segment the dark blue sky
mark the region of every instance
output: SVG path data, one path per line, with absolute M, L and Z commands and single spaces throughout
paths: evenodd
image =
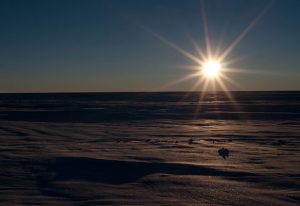
M 0 81 L 0 92 L 44 92 L 83 91 L 150 91 L 159 89 L 166 90 L 189 90 L 196 81 L 192 80 L 166 88 L 161 87 L 192 72 L 179 65 L 195 65 L 194 63 L 150 34 L 138 25 L 146 26 L 189 52 L 197 54 L 189 38 L 195 38 L 201 48 L 205 48 L 203 31 L 201 1 L 197 0 L 84 0 L 43 0 L 29 1 L 1 0 L 0 5 L 0 68 L 1 72 Z M 242 73 L 231 73 L 227 75 L 241 84 L 244 90 L 300 90 L 300 0 L 274 0 L 267 12 L 241 42 L 234 49 L 228 58 L 244 57 L 241 61 L 234 63 L 233 67 L 240 68 L 248 72 Z M 229 45 L 271 1 L 265 0 L 208 0 L 205 4 L 211 41 L 214 46 L 223 39 L 223 48 Z M 240 89 L 230 85 L 230 89 Z M 201 84 L 197 89 L 201 91 Z

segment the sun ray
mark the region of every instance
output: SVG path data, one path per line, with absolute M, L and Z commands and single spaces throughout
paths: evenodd
M 216 57 L 220 56 L 221 51 L 224 43 L 224 35 L 222 32 L 220 39 L 217 44 L 216 49 L 215 47 L 214 57 Z
M 216 84 L 215 80 L 212 80 L 211 83 L 212 87 L 212 91 L 216 91 Z M 217 76 L 217 78 L 218 78 L 218 77 Z
M 219 61 L 223 61 L 228 55 L 239 43 L 250 31 L 257 23 L 267 12 L 270 8 L 272 4 L 270 3 L 253 19 L 250 23 L 241 33 L 230 45 L 223 53 L 219 58 Z
M 178 46 L 172 42 L 166 39 L 160 35 L 158 34 L 154 34 L 155 38 L 156 37 L 169 46 L 173 48 L 182 54 L 195 62 L 199 64 L 203 63 L 202 62 L 200 59 L 183 49 Z
M 201 8 L 202 18 L 203 26 L 205 38 L 206 47 L 207 51 L 207 55 L 209 59 L 212 58 L 211 47 L 210 39 L 209 34 L 207 19 L 205 8 L 205 4 L 203 0 L 202 0 L 201 4 Z
M 193 88 L 188 89 L 190 90 L 186 92 L 186 93 L 181 100 L 183 100 L 187 98 L 188 98 L 188 97 L 192 91 L 193 93 L 197 87 L 204 81 L 205 81 L 205 77 L 203 76 L 201 76 L 192 87 Z
M 200 79 L 196 81 L 196 83 L 192 86 L 193 87 L 188 90 L 190 91 L 185 92 L 185 93 L 182 98 L 181 98 L 179 102 L 181 102 L 188 98 L 191 94 L 192 92 L 193 94 L 198 86 L 199 88 L 199 86 L 204 80 L 205 79 L 201 78 Z
M 227 67 L 223 69 L 225 70 L 224 71 L 227 73 L 240 73 L 249 74 L 253 73 L 258 74 L 258 73 L 263 74 L 269 74 L 269 71 L 263 70 L 259 69 L 261 70 L 255 69 L 251 69 L 247 68 L 249 69 L 242 68 Z
M 175 67 L 183 68 L 193 71 L 199 71 L 199 65 L 179 65 L 181 66 L 177 66 Z
M 198 101 L 196 107 L 196 109 L 194 113 L 194 118 L 198 117 L 198 114 L 200 110 L 202 105 L 201 104 L 203 101 L 203 99 L 207 92 L 207 90 L 206 92 L 207 88 L 209 81 L 210 80 L 206 79 L 204 81 L 203 88 L 199 96 Z
M 190 92 L 196 91 L 194 90 L 204 81 L 204 77 L 202 77 L 204 76 L 200 77 L 189 91 Z
M 190 39 L 193 45 L 200 56 L 201 59 L 205 61 L 206 60 L 206 56 L 203 50 L 198 46 L 196 41 L 192 38 L 190 36 Z
M 230 78 L 224 74 L 220 74 L 221 79 L 223 79 L 235 86 L 235 87 L 239 89 L 243 89 L 242 85 Z
M 241 107 L 238 103 L 234 97 L 228 89 L 227 87 L 221 79 L 217 79 L 218 84 L 221 86 L 225 94 L 231 102 L 232 102 L 235 109 L 240 112 L 241 110 L 242 112 Z
M 200 59 L 192 54 L 190 53 L 178 46 L 174 43 L 168 40 L 162 36 L 157 33 L 156 33 L 149 29 L 144 27 L 144 29 L 145 29 L 149 32 L 155 37 L 164 43 L 177 51 L 191 60 L 198 64 L 201 64 L 202 63 L 201 59 Z
M 244 55 L 245 56 L 240 56 L 235 58 L 231 58 L 231 59 L 225 61 L 223 60 L 222 62 L 224 66 L 224 67 L 228 67 L 228 66 L 236 63 L 241 61 L 246 58 L 248 57 Z

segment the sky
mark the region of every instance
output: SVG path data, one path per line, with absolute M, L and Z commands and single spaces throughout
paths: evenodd
M 238 59 L 232 63 L 231 68 L 238 68 L 240 72 L 227 72 L 227 76 L 239 84 L 226 83 L 229 90 L 300 90 L 300 0 L 253 0 L 249 1 L 241 0 L 99 0 L 1 0 L 0 5 L 0 92 L 90 92 L 187 91 L 191 89 L 199 77 L 175 84 L 171 83 L 188 75 L 192 72 L 187 65 L 198 66 L 196 63 L 162 41 L 155 34 L 161 36 L 181 48 L 198 57 L 199 55 L 193 44 L 192 38 L 202 50 L 206 50 L 203 12 L 205 10 L 208 28 L 208 33 L 213 51 L 217 48 L 224 50 L 236 39 L 259 14 L 266 11 L 226 58 L 228 61 Z M 205 87 L 201 84 L 194 90 L 201 91 Z

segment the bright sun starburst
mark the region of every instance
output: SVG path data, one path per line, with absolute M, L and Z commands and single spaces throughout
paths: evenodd
M 205 49 L 195 41 L 191 39 L 197 51 L 196 55 L 185 50 L 179 47 L 179 46 L 147 28 L 141 25 L 140 26 L 151 33 L 157 38 L 183 55 L 193 61 L 197 65 L 190 65 L 185 67 L 195 70 L 193 73 L 183 78 L 165 85 L 165 87 L 171 86 L 180 82 L 188 80 L 194 78 L 198 79 L 190 90 L 193 91 L 200 89 L 202 91 L 200 97 L 199 102 L 201 102 L 204 97 L 205 93 L 209 88 L 214 90 L 221 89 L 227 96 L 233 102 L 237 109 L 239 109 L 239 106 L 232 95 L 229 91 L 227 84 L 228 83 L 241 88 L 239 84 L 232 80 L 227 74 L 230 72 L 240 72 L 241 70 L 234 68 L 229 67 L 231 64 L 240 59 L 228 59 L 229 55 L 232 51 L 254 26 L 261 17 L 263 17 L 266 12 L 270 7 L 270 3 L 259 15 L 255 17 L 251 23 L 247 26 L 227 48 L 223 49 L 220 47 L 213 48 L 211 44 L 210 39 L 204 5 L 202 7 L 202 16 L 205 40 Z M 198 105 L 197 107 L 197 113 L 198 111 Z
M 208 78 L 214 78 L 218 77 L 221 71 L 221 63 L 215 60 L 209 60 L 211 61 L 204 62 L 204 64 L 201 68 L 202 71 L 204 75 Z

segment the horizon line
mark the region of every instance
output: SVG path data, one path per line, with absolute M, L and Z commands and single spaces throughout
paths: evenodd
M 231 90 L 225 91 L 221 90 L 213 91 L 212 90 L 206 91 L 183 91 L 185 90 L 179 91 L 67 91 L 55 92 L 57 91 L 39 92 L 0 92 L 0 94 L 62 94 L 89 93 L 89 94 L 94 93 L 191 93 L 206 92 L 210 93 L 215 92 L 219 93 L 230 92 L 300 92 L 300 90 L 296 89 L 294 90 Z

